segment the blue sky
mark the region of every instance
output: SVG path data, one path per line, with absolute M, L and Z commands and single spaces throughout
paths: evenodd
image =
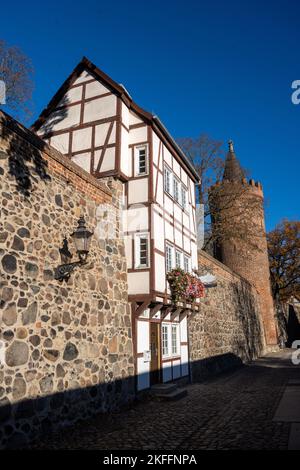
M 57 89 L 84 54 L 118 82 L 124 84 L 137 103 L 146 109 L 159 115 L 174 137 L 191 136 L 208 133 L 211 137 L 225 141 L 234 139 L 236 152 L 243 166 L 250 170 L 253 177 L 263 183 L 267 206 L 266 211 L 267 229 L 271 229 L 283 217 L 299 220 L 300 124 L 300 105 L 296 106 L 291 103 L 291 82 L 300 78 L 300 2 L 296 0 L 281 1 L 233 0 L 186 0 L 118 1 L 86 0 L 82 2 L 52 0 L 52 2 L 16 1 L 1 6 L 1 17 L 7 20 L 1 22 L 1 37 L 11 45 L 17 45 L 31 58 L 35 69 L 34 119 L 44 107 Z

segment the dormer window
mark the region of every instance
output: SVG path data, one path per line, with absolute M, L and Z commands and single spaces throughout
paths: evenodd
M 147 145 L 142 145 L 144 146 L 139 146 L 135 147 L 135 172 L 136 176 L 148 175 L 148 149 Z

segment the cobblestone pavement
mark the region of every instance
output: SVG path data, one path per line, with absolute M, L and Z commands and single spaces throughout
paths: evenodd
M 223 449 L 287 449 L 290 424 L 271 422 L 288 379 L 300 379 L 300 366 L 293 366 L 290 359 L 291 352 L 286 350 L 270 354 L 232 373 L 220 376 L 200 384 L 187 385 L 188 396 L 176 402 L 160 402 L 152 400 L 135 404 L 132 408 L 106 417 L 100 416 L 87 422 L 50 435 L 31 448 L 37 449 L 157 449 L 170 450 Z

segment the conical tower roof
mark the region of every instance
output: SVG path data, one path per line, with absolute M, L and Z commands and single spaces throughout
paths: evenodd
M 224 180 L 231 181 L 241 181 L 244 177 L 245 179 L 245 175 L 236 156 L 234 152 L 233 141 L 228 141 L 229 149 L 226 157 L 224 170 L 223 177 L 223 182 Z

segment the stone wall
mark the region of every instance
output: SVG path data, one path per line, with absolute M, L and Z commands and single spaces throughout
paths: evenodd
M 257 357 L 264 351 L 265 344 L 257 292 L 246 280 L 234 273 L 224 265 L 216 260 L 205 252 L 199 252 L 199 269 L 201 273 L 211 272 L 217 277 L 217 286 L 206 289 L 205 298 L 201 299 L 201 306 L 200 311 L 189 318 L 189 337 L 192 377 L 194 381 L 202 380 L 211 375 L 231 368 Z
M 47 431 L 99 412 L 105 412 L 129 401 L 134 396 L 131 322 L 127 300 L 127 277 L 124 245 L 117 232 L 114 238 L 102 239 L 99 231 L 109 211 L 103 210 L 103 204 L 111 205 L 118 182 L 110 182 L 110 187 L 96 180 L 6 115 L 0 112 L 0 278 L 0 360 L 0 440 L 2 447 L 18 446 L 41 431 Z M 88 228 L 94 231 L 87 265 L 76 269 L 67 282 L 56 281 L 53 276 L 54 268 L 61 263 L 59 248 L 76 226 L 79 215 L 84 215 Z M 77 256 L 70 241 L 69 248 L 75 261 Z

